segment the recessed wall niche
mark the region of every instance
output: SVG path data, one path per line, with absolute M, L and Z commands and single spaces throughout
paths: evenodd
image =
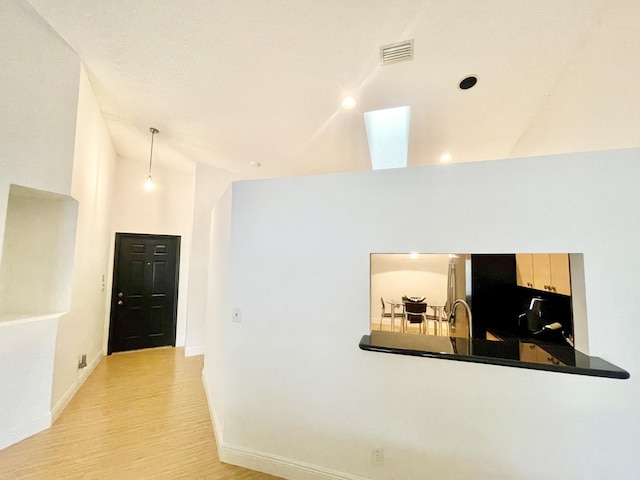
M 78 207 L 77 201 L 68 196 L 12 184 L 9 193 L 3 247 L 0 268 L 0 320 L 10 320 L 20 316 L 29 316 L 68 311 L 70 302 Z

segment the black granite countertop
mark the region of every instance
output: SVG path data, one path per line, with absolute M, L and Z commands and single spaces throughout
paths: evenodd
M 512 338 L 496 341 L 427 335 L 379 331 L 373 330 L 370 335 L 363 335 L 359 345 L 362 350 L 479 363 L 583 375 L 611 378 L 626 379 L 631 376 L 628 372 L 598 357 L 593 357 L 582 353 L 569 346 Z

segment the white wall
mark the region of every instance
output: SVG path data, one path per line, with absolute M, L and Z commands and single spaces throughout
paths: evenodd
M 2 367 L 0 371 L 0 450 L 50 426 L 52 421 L 50 412 L 54 354 L 58 316 L 50 316 L 33 319 L 17 319 L 13 321 L 0 322 L 0 358 Z
M 233 199 L 217 206 L 217 214 L 232 213 L 230 228 L 220 224 L 215 239 L 230 235 L 230 246 L 222 250 L 230 269 L 212 270 L 211 284 L 227 288 L 209 292 L 212 304 L 207 351 L 223 344 L 222 358 L 206 362 L 205 379 L 217 424 L 224 426 L 219 441 L 222 459 L 298 478 L 335 478 L 416 479 L 493 479 L 637 478 L 640 466 L 637 448 L 640 435 L 640 351 L 636 345 L 640 330 L 633 298 L 640 289 L 639 264 L 633 255 L 640 232 L 640 149 L 309 177 L 240 182 L 233 185 Z M 567 251 L 584 253 L 590 351 L 630 371 L 630 380 L 615 380 L 477 364 L 359 351 L 359 338 L 369 330 L 369 252 L 451 252 Z M 384 448 L 384 467 L 370 464 L 372 447 Z M 231 323 L 231 307 L 242 307 L 242 323 Z M 395 218 L 393 232 L 379 218 Z M 455 184 L 460 195 L 450 196 L 449 186 Z M 415 218 L 430 219 L 420 225 Z M 397 235 L 410 229 L 413 235 Z
M 79 83 L 80 61 L 74 52 L 53 33 L 25 2 L 10 0 L 0 3 L 0 16 L 2 23 L 0 30 L 0 126 L 0 247 L 2 252 L 9 187 L 11 183 L 66 195 L 70 195 Z M 0 338 L 0 385 L 0 449 L 50 425 L 53 364 L 56 335 L 57 317 L 28 322 L 3 323 Z
M 193 212 L 194 184 L 194 174 L 170 169 L 154 163 L 152 174 L 154 186 L 152 192 L 146 192 L 143 187 L 148 174 L 148 163 L 141 161 L 118 157 L 115 179 L 116 188 L 113 200 L 113 216 L 110 257 L 108 292 L 111 288 L 113 271 L 113 252 L 116 232 L 127 233 L 162 234 L 181 236 L 176 345 L 183 346 L 185 342 L 186 325 L 187 296 L 189 281 L 189 266 Z M 159 141 L 157 135 L 155 141 Z
M 231 306 L 228 300 L 230 291 L 228 280 L 230 273 L 232 188 L 229 188 L 222 196 L 211 214 L 210 249 L 208 268 L 211 273 L 207 286 L 207 300 L 205 332 L 206 337 L 203 376 L 203 380 L 209 403 L 212 420 L 215 426 L 216 438 L 220 442 L 224 435 L 224 416 L 219 418 L 216 412 L 216 408 L 223 413 L 225 402 L 225 379 L 228 372 L 227 363 L 229 346 L 226 340 L 230 326 L 226 321 L 211 321 L 212 318 L 221 319 L 230 319 L 232 314 Z
M 107 312 L 106 307 L 107 298 L 106 279 L 109 263 L 110 233 L 116 154 L 86 72 L 82 68 L 78 96 L 77 123 L 71 193 L 79 203 L 70 312 L 59 320 L 53 382 L 52 403 L 54 419 L 59 414 L 81 385 L 88 374 L 104 354 L 102 346 Z M 85 353 L 91 366 L 85 370 L 78 370 L 78 358 Z
M 190 356 L 204 353 L 208 274 L 209 252 L 209 237 L 211 226 L 211 215 L 213 207 L 232 181 L 239 178 L 228 172 L 207 165 L 196 163 L 195 176 L 193 207 L 193 222 L 189 268 L 189 284 L 187 314 L 187 324 L 185 348 L 185 355 Z
M 3 53 L 0 57 L 0 134 L 0 251 L 1 253 L 9 188 L 10 183 L 63 194 L 70 194 L 80 60 L 71 49 L 59 39 L 37 15 L 22 2 L 11 0 L 0 3 L 0 17 L 3 25 L 0 29 L 0 49 Z

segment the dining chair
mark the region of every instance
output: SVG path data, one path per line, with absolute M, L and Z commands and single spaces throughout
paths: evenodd
M 380 324 L 379 329 L 382 330 L 382 326 L 383 318 L 391 318 L 390 327 L 393 332 L 395 323 L 395 318 L 399 318 L 401 322 L 405 314 L 401 311 L 397 312 L 393 308 L 391 312 L 386 312 L 386 304 L 382 296 L 381 299 L 381 309 Z
M 426 334 L 427 326 L 426 319 L 427 302 L 413 302 L 409 301 L 404 303 L 404 312 L 403 331 L 407 331 L 408 324 L 413 324 L 420 323 L 420 332 Z M 424 332 L 422 331 L 424 326 Z

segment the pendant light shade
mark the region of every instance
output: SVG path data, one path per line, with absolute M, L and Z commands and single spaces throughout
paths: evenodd
M 159 132 L 156 128 L 152 127 L 150 128 L 151 136 L 151 142 L 150 153 L 149 166 L 148 175 L 144 187 L 147 192 L 149 192 L 153 189 L 153 185 L 151 173 L 152 166 L 153 150 L 154 136 Z

